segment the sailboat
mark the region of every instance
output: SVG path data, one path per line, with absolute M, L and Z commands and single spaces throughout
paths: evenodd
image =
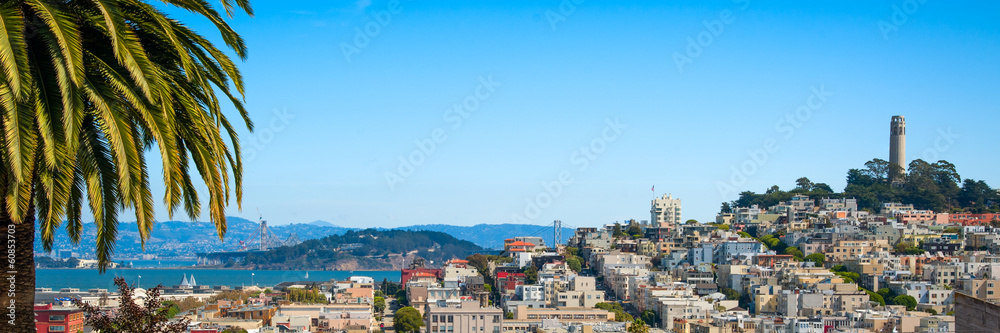
M 309 278 L 309 274 L 308 270 L 305 274 L 305 279 L 308 279 Z

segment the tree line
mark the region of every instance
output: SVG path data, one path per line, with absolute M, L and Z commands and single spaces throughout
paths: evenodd
M 794 195 L 807 195 L 813 200 L 824 198 L 856 198 L 859 210 L 877 213 L 884 202 L 896 202 L 913 205 L 915 209 L 939 212 L 996 213 L 1000 212 L 1000 194 L 984 181 L 968 178 L 963 179 L 959 174 L 955 165 L 945 160 L 930 163 L 921 159 L 911 161 L 906 170 L 890 162 L 876 158 L 865 163 L 863 168 L 849 169 L 846 176 L 847 184 L 843 192 L 836 192 L 826 183 L 814 183 L 804 176 L 796 180 L 796 187 L 788 191 L 781 190 L 776 184 L 761 194 L 750 191 L 741 192 L 738 199 L 722 204 L 721 213 L 731 213 L 735 207 L 749 207 L 753 205 L 763 208 L 773 206 L 781 202 L 789 202 Z

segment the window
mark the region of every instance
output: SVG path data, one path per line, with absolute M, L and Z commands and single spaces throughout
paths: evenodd
M 454 320 L 453 315 L 448 315 L 447 319 L 448 321 L 446 322 L 450 323 L 453 323 Z M 449 325 L 449 329 L 451 328 Z
M 500 321 L 500 316 L 498 315 L 494 315 L 493 318 L 493 323 L 499 323 Z
M 65 326 L 59 325 L 57 326 L 49 326 L 49 331 L 52 332 L 64 332 L 65 330 Z
M 65 320 L 65 316 L 63 315 L 50 315 L 49 317 L 49 321 L 52 322 L 64 321 Z
M 433 323 L 437 323 L 438 321 L 438 316 L 436 315 L 432 315 L 432 321 Z

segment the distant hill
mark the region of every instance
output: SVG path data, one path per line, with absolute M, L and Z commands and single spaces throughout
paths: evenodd
M 547 245 L 551 245 L 553 238 L 553 230 L 551 226 L 546 226 L 522 224 L 480 224 L 472 226 L 458 226 L 439 224 L 430 224 L 428 225 L 418 225 L 396 228 L 402 230 L 419 230 L 436 231 L 446 233 L 460 239 L 467 240 L 489 249 L 502 249 L 504 240 L 510 238 L 518 236 L 534 236 L 543 237 Z M 562 239 L 559 243 L 565 243 L 568 238 L 572 236 L 575 230 L 570 228 L 562 228 Z
M 136 257 L 142 254 L 154 254 L 163 257 L 192 256 L 196 253 L 228 250 L 238 247 L 240 241 L 247 239 L 257 230 L 259 223 L 230 215 L 227 219 L 227 232 L 223 242 L 218 237 L 215 226 L 209 222 L 168 221 L 155 223 L 151 234 L 151 238 L 147 240 L 145 252 L 142 251 L 137 225 L 133 222 L 120 222 L 115 257 Z M 343 233 L 351 229 L 332 225 L 298 224 L 269 225 L 269 229 L 282 240 L 294 233 L 301 240 L 315 239 Z M 95 253 L 96 226 L 92 223 L 85 223 L 79 248 L 73 248 L 65 229 L 58 230 L 55 237 L 54 250 L 71 250 L 80 255 Z M 35 252 L 42 252 L 41 233 L 36 231 Z
M 326 221 L 318 220 L 316 221 L 310 222 L 307 224 L 311 225 L 329 227 L 335 227 L 337 226 L 332 223 Z
M 248 239 L 257 229 L 259 222 L 231 216 L 226 218 L 228 226 L 224 241 L 220 241 L 214 225 L 208 222 L 165 221 L 155 223 L 150 238 L 146 243 L 145 251 L 142 251 L 138 230 L 135 222 L 120 222 L 115 258 L 137 257 L 143 254 L 153 254 L 163 257 L 190 257 L 200 252 L 212 252 L 232 250 L 238 247 L 240 241 Z M 441 232 L 462 240 L 469 241 L 483 248 L 490 249 L 501 249 L 504 239 L 520 236 L 538 236 L 543 238 L 549 246 L 553 236 L 552 228 L 538 225 L 516 224 L 481 224 L 473 226 L 458 226 L 439 224 L 427 224 L 380 230 L 421 230 Z M 312 221 L 314 222 L 279 225 L 269 224 L 269 229 L 282 240 L 294 233 L 302 241 L 321 238 L 333 235 L 341 235 L 348 231 L 361 229 L 341 227 L 326 221 Z M 59 229 L 56 234 L 53 251 L 69 250 L 81 255 L 93 255 L 95 247 L 96 229 L 94 223 L 85 223 L 80 246 L 74 247 L 64 229 Z M 36 232 L 35 251 L 41 253 L 42 247 L 40 233 Z M 573 234 L 574 230 L 570 228 L 563 228 L 563 243 Z
M 463 258 L 472 254 L 482 252 L 483 248 L 471 242 L 457 239 L 445 233 L 428 231 L 388 230 L 367 229 L 358 231 L 348 231 L 342 235 L 333 235 L 318 239 L 309 240 L 295 246 L 278 248 L 265 252 L 248 253 L 241 262 L 228 265 L 256 269 L 305 269 L 328 270 L 367 270 L 400 269 L 404 267 L 416 257 L 424 258 L 430 264 L 436 264 L 454 258 Z

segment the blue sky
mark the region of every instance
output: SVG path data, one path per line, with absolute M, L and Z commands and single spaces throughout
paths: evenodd
M 683 200 L 684 219 L 712 220 L 721 202 L 734 199 L 733 190 L 761 191 L 773 184 L 789 190 L 801 175 L 843 190 L 846 172 L 875 157 L 887 159 L 890 116 L 905 114 L 908 128 L 908 159 L 934 157 L 954 162 L 963 178 L 983 179 L 997 187 L 1000 100 L 1000 9 L 995 2 L 893 1 L 764 2 L 758 1 L 681 2 L 543 1 L 404 1 L 397 3 L 370 1 L 255 1 L 256 17 L 237 16 L 231 23 L 247 40 L 250 57 L 240 65 L 247 83 L 247 104 L 258 131 L 242 136 L 247 154 L 244 212 L 231 207 L 228 214 L 254 219 L 257 209 L 275 225 L 323 220 L 347 227 L 394 226 L 436 223 L 463 225 L 512 222 L 546 224 L 557 218 L 572 226 L 599 225 L 632 218 L 648 220 L 651 197 L 669 192 Z M 173 8 L 170 13 L 221 44 L 208 22 Z M 420 162 L 411 170 L 400 166 L 400 157 Z M 157 219 L 168 219 L 161 206 Z

